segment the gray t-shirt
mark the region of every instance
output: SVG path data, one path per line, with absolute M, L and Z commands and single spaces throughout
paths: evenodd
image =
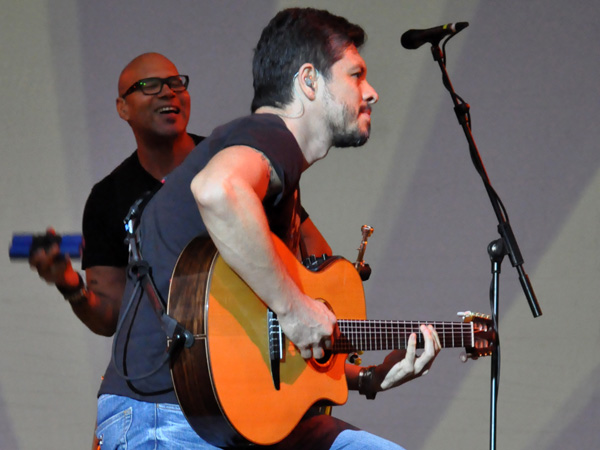
M 267 114 L 254 114 L 233 121 L 216 129 L 189 154 L 185 161 L 168 176 L 164 184 L 145 207 L 140 223 L 141 253 L 152 269 L 153 279 L 162 298 L 167 300 L 170 279 L 178 257 L 187 244 L 195 237 L 201 235 L 207 236 L 207 232 L 190 189 L 192 179 L 216 153 L 225 148 L 237 145 L 245 145 L 261 151 L 270 161 L 282 182 L 282 189 L 265 199 L 263 203 L 271 229 L 294 253 L 298 247 L 302 208 L 300 203 L 299 186 L 300 175 L 305 161 L 297 142 L 282 120 L 278 116 Z M 127 381 L 116 372 L 114 363 L 131 378 L 148 372 L 159 366 L 164 357 L 166 346 L 166 336 L 145 293 L 138 301 L 134 301 L 126 315 L 120 330 L 116 336 L 115 355 L 105 374 L 99 394 L 115 394 L 149 402 L 166 403 L 177 403 L 173 388 L 168 364 L 164 364 L 155 374 L 141 380 Z M 127 283 L 121 307 L 121 317 L 130 302 L 135 280 L 130 279 Z

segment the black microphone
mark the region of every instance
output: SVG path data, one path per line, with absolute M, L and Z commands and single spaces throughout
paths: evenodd
M 409 30 L 404 33 L 401 38 L 401 43 L 404 48 L 409 49 L 416 49 L 426 43 L 431 43 L 432 45 L 436 45 L 446 36 L 452 35 L 456 34 L 468 26 L 469 22 L 457 22 L 422 30 L 412 29 Z

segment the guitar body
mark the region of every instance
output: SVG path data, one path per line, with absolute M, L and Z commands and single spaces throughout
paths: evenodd
M 344 369 L 347 353 L 332 354 L 326 361 L 304 360 L 291 342 L 283 338 L 283 357 L 279 364 L 279 389 L 274 388 L 269 347 L 268 309 L 246 284 L 231 270 L 218 254 L 211 240 L 207 238 L 195 238 L 182 252 L 174 270 L 168 300 L 168 314 L 195 335 L 195 344 L 182 350 L 171 366 L 173 383 L 180 406 L 193 429 L 206 440 L 215 445 L 238 445 L 250 442 L 263 445 L 279 442 L 291 432 L 311 406 L 316 403 L 341 404 L 346 402 L 348 394 Z M 277 250 L 296 282 L 307 295 L 326 301 L 338 317 L 346 319 L 366 319 L 362 282 L 353 264 L 341 258 L 332 261 L 317 272 L 311 272 L 301 265 L 280 240 L 274 237 Z

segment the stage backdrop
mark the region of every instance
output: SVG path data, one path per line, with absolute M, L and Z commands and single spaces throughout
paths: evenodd
M 363 223 L 375 227 L 366 255 L 374 274 L 365 284 L 369 318 L 454 321 L 457 310 L 490 311 L 489 291 L 491 268 L 486 246 L 498 237 L 495 216 L 480 178 L 473 167 L 467 145 L 428 45 L 412 51 L 401 48 L 400 37 L 408 28 L 427 28 L 459 20 L 471 23 L 447 47 L 447 67 L 455 89 L 471 106 L 473 134 L 490 179 L 506 207 L 544 315 L 534 319 L 509 260 L 504 260 L 500 280 L 501 365 L 497 428 L 497 448 L 550 450 L 597 447 L 600 391 L 598 297 L 600 289 L 600 171 L 599 132 L 600 10 L 594 0 L 469 1 L 444 0 L 318 1 L 141 1 L 3 1 L 0 18 L 1 92 L 0 234 L 7 250 L 13 232 L 42 232 L 48 224 L 63 232 L 79 232 L 82 208 L 90 188 L 136 148 L 131 133 L 116 112 L 117 78 L 124 64 L 143 51 L 163 52 L 189 77 L 193 103 L 190 131 L 206 135 L 217 125 L 248 112 L 252 94 L 251 53 L 264 25 L 281 8 L 294 5 L 324 7 L 362 25 L 370 36 L 363 53 L 369 67 L 368 78 L 381 97 L 373 112 L 372 139 L 360 149 L 337 149 L 307 172 L 302 187 L 305 207 L 337 253 L 354 261 Z M 96 391 L 109 358 L 110 340 L 93 335 L 75 317 L 57 291 L 41 282 L 25 263 L 10 263 L 7 252 L 0 260 L 0 361 L 0 449 L 89 449 L 94 428 Z M 490 359 L 460 363 L 460 350 L 443 351 L 427 376 L 369 401 L 352 392 L 347 405 L 333 409 L 335 415 L 414 450 L 488 448 L 490 431 Z M 384 354 L 364 355 L 365 364 L 380 361 Z

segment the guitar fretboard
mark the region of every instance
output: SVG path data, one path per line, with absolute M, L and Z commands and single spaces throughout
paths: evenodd
M 420 329 L 421 324 L 432 324 L 438 333 L 442 347 L 447 348 L 472 347 L 474 343 L 474 332 L 473 323 L 455 322 L 390 321 L 386 320 L 337 320 L 341 335 L 334 341 L 333 352 L 348 353 L 359 351 L 406 349 L 411 332 L 417 334 L 417 348 L 424 348 L 424 339 Z

